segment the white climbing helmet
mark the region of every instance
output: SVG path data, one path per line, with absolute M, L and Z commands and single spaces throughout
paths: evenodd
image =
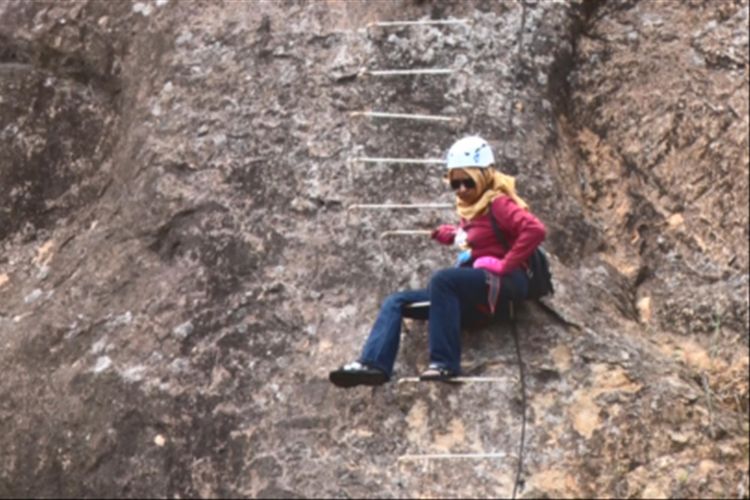
M 469 136 L 456 141 L 450 148 L 447 154 L 446 162 L 448 170 L 459 168 L 472 167 L 484 168 L 494 164 L 495 160 L 490 146 L 485 140 L 478 136 Z

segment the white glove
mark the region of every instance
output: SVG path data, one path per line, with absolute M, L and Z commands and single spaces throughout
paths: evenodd
M 467 248 L 467 240 L 468 234 L 461 228 L 459 228 L 456 233 L 454 240 L 454 245 L 459 248 Z

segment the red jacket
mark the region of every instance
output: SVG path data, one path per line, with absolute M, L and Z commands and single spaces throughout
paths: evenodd
M 508 196 L 501 196 L 492 201 L 491 208 L 500 229 L 511 248 L 508 252 L 496 237 L 488 213 L 469 221 L 462 218 L 460 226 L 467 234 L 467 241 L 472 251 L 472 260 L 485 256 L 492 256 L 502 260 L 500 275 L 507 274 L 519 267 L 526 268 L 526 262 L 535 249 L 544 239 L 546 235 L 546 229 L 543 223 L 530 212 L 521 208 Z

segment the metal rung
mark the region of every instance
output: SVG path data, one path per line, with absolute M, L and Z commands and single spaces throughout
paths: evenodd
M 374 76 L 386 76 L 409 75 L 444 75 L 453 73 L 454 69 L 404 69 L 402 70 L 364 70 L 363 74 Z
M 361 112 L 353 112 L 349 115 L 353 117 L 360 116 L 378 118 L 410 119 L 412 120 L 427 121 L 458 122 L 462 120 L 461 118 L 448 116 L 399 113 L 377 112 L 363 111 Z
M 351 158 L 349 162 L 370 163 L 382 163 L 405 164 L 434 164 L 445 165 L 445 160 L 438 158 L 417 159 L 413 158 L 382 158 L 360 157 L 355 158 Z
M 404 306 L 404 307 L 409 308 L 429 307 L 430 303 L 430 301 L 424 301 L 420 302 L 415 302 Z
M 386 236 L 397 235 L 431 235 L 433 231 L 429 230 L 392 230 L 390 231 L 386 231 L 381 234 L 380 239 Z
M 448 19 L 446 20 L 431 20 L 409 21 L 385 21 L 369 23 L 368 27 L 372 26 L 385 27 L 402 26 L 425 25 L 438 25 L 461 24 L 468 24 L 471 22 L 467 19 Z
M 455 206 L 449 203 L 441 204 L 433 203 L 435 204 L 355 204 L 348 207 L 348 210 L 357 209 L 407 209 L 436 208 L 452 208 Z
M 478 459 L 501 458 L 506 458 L 508 454 L 501 452 L 496 453 L 462 453 L 452 454 L 448 453 L 440 454 L 421 454 L 403 455 L 398 458 L 398 461 L 432 460 L 435 459 Z
M 498 377 L 463 377 L 459 376 L 448 379 L 447 382 L 476 383 L 488 383 L 503 382 L 507 379 Z M 418 377 L 404 377 L 398 380 L 398 384 L 408 383 L 429 382 L 435 382 L 432 380 L 422 380 Z

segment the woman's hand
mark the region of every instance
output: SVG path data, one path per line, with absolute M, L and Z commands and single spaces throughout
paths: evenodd
M 483 269 L 498 275 L 504 271 L 504 264 L 502 260 L 495 257 L 489 256 L 484 256 L 476 259 L 473 264 L 473 267 L 479 269 Z
M 445 224 L 440 226 L 432 232 L 431 237 L 433 239 L 444 245 L 449 245 L 453 244 L 456 235 L 457 229 L 455 226 Z

